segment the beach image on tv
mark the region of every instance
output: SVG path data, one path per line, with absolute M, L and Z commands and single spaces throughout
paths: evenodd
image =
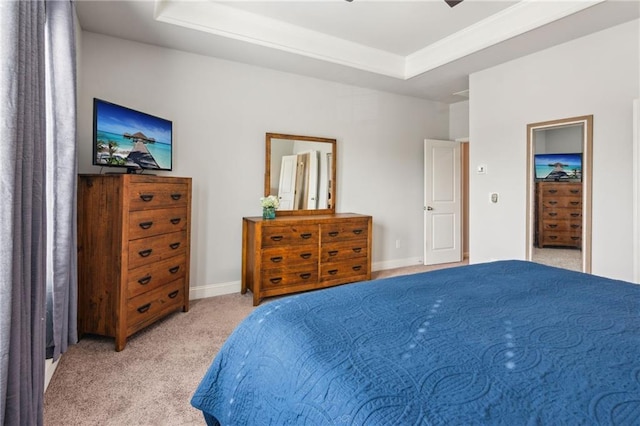
M 579 153 L 574 153 L 570 154 L 539 154 L 535 155 L 535 173 L 537 179 L 551 180 L 555 181 L 562 180 L 581 180 L 582 174 L 582 155 Z
M 95 122 L 95 145 L 96 165 L 117 166 L 138 169 L 172 170 L 172 122 L 167 120 L 96 99 L 94 106 Z

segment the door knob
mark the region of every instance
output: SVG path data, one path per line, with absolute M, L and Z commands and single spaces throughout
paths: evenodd
M 427 210 L 429 211 L 433 211 L 434 210 L 433 207 L 429 206 L 427 206 Z

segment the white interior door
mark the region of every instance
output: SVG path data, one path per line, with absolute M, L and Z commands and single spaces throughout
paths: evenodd
M 424 214 L 424 265 L 430 265 L 444 263 L 458 262 L 462 260 L 461 221 L 461 201 L 460 144 L 454 141 L 432 140 L 425 139 L 424 182 L 425 199 Z
M 293 205 L 296 185 L 297 165 L 297 155 L 282 156 L 281 167 L 278 191 L 278 196 L 280 204 L 279 208 L 283 210 L 293 210 Z
M 307 180 L 308 184 L 307 201 L 307 209 L 317 209 L 318 205 L 318 176 L 319 170 L 318 151 L 309 151 L 309 160 L 307 166 L 308 179 Z

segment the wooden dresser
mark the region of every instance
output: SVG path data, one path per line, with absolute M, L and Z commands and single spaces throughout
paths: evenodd
M 78 182 L 78 322 L 79 334 L 95 334 L 114 337 L 116 351 L 124 349 L 128 337 L 170 313 L 181 310 L 187 312 L 189 307 L 189 286 L 191 179 L 144 175 L 108 174 L 104 175 L 80 175 Z
M 537 245 L 541 248 L 547 246 L 564 246 L 581 248 L 582 244 L 582 184 L 565 182 L 538 182 L 536 186 L 537 200 Z
M 286 216 L 268 220 L 257 217 L 243 217 L 242 270 L 242 294 L 248 289 L 252 291 L 254 306 L 266 297 L 322 288 L 342 284 L 371 279 L 372 217 L 349 213 L 309 216 Z

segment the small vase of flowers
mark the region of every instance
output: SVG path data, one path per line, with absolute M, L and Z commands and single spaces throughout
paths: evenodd
M 273 195 L 268 195 L 270 196 L 260 198 L 261 204 L 263 209 L 263 213 L 262 217 L 265 219 L 275 219 L 276 215 L 276 210 L 279 206 L 279 200 L 277 196 Z

